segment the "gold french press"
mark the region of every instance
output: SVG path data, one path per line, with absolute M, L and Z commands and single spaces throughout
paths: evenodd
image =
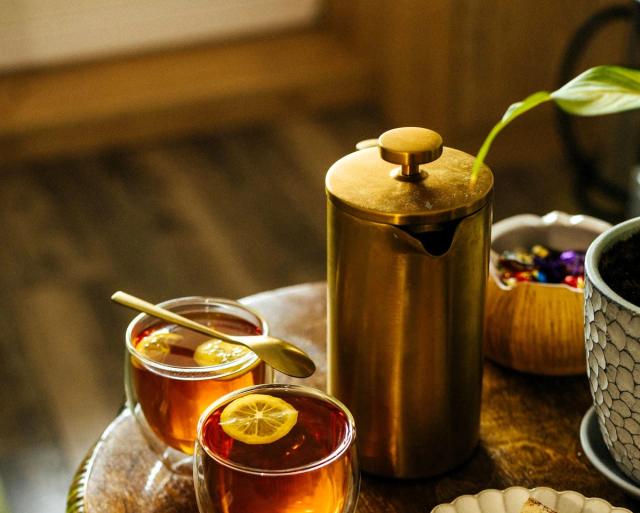
M 328 241 L 328 391 L 347 405 L 356 420 L 361 467 L 368 473 L 403 478 L 426 477 L 448 471 L 469 457 L 478 442 L 482 375 L 482 347 L 485 289 L 489 258 L 493 175 L 484 165 L 475 184 L 469 183 L 474 157 L 444 145 L 438 133 L 414 126 L 385 131 L 375 144 L 345 156 L 332 165 L 326 176 Z

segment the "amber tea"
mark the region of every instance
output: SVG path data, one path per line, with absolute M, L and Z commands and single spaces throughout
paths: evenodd
M 201 513 L 244 513 L 250 511 L 265 513 L 341 513 L 354 511 L 359 479 L 354 441 L 355 433 L 352 418 L 344 406 L 316 390 L 288 385 L 267 385 L 232 395 L 232 399 L 212 406 L 200 421 L 196 465 L 196 488 Z
M 216 399 L 236 389 L 265 382 L 266 367 L 255 355 L 245 348 L 208 337 L 175 325 L 160 321 L 131 336 L 131 349 L 129 375 L 131 391 L 147 423 L 155 435 L 169 446 L 186 454 L 193 454 L 198 420 L 202 412 Z M 242 318 L 219 311 L 197 311 L 192 313 L 180 312 L 185 316 L 223 332 L 234 335 L 254 335 L 262 333 L 262 328 Z

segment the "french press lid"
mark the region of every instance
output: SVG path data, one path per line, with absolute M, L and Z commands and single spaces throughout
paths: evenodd
M 483 207 L 489 198 L 493 185 L 493 175 L 488 167 L 483 165 L 475 183 L 471 185 L 470 178 L 474 157 L 461 151 L 443 146 L 442 137 L 436 132 L 420 127 L 403 127 L 390 130 L 381 135 L 374 146 L 361 149 L 344 157 L 333 164 L 326 175 L 326 190 L 331 201 L 345 211 L 360 218 L 383 223 L 401 225 L 438 223 L 468 216 Z

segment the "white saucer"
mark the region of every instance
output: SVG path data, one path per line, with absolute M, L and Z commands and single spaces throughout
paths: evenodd
M 586 456 L 597 470 L 613 483 L 635 498 L 640 500 L 640 487 L 626 476 L 618 467 L 609 452 L 604 442 L 601 434 L 595 409 L 592 406 L 585 415 L 581 423 L 580 430 L 580 438 L 581 444 Z

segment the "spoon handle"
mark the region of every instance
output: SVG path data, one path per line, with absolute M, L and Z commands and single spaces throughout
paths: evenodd
M 218 338 L 239 345 L 246 345 L 230 336 L 180 315 L 152 304 L 139 298 L 122 291 L 117 291 L 110 297 L 113 301 L 137 311 L 145 313 L 166 321 L 179 325 L 208 336 Z

